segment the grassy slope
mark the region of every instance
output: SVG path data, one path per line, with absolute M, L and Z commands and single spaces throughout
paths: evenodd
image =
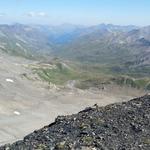
M 120 85 L 124 85 L 136 88 L 146 89 L 150 89 L 150 79 L 148 76 L 140 77 L 139 76 L 137 72 L 136 73 L 137 76 L 129 75 L 129 72 L 125 73 L 120 72 L 115 70 L 116 71 L 112 71 L 112 67 L 111 66 L 95 64 L 83 64 L 75 62 L 70 62 L 64 63 L 60 61 L 55 61 L 51 63 L 53 67 L 42 67 L 42 65 L 38 67 L 32 68 L 35 74 L 36 73 L 43 80 L 47 82 L 51 82 L 58 85 L 62 85 L 66 83 L 67 81 L 72 80 L 77 80 L 76 85 L 78 88 L 85 89 L 92 87 L 102 87 L 102 85 L 114 83 Z

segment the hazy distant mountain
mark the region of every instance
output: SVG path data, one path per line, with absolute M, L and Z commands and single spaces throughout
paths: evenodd
M 50 54 L 52 50 L 53 51 L 54 51 L 57 44 L 61 44 L 66 43 L 73 39 L 77 35 L 78 31 L 76 32 L 77 28 L 78 29 L 80 30 L 78 26 L 68 25 L 56 26 L 49 26 L 33 25 L 29 25 L 15 24 L 13 25 L 0 25 L 0 49 L 11 54 L 24 55 L 31 55 L 43 53 Z
M 31 25 L 13 24 L 15 25 L 0 25 L 0 48 L 1 50 L 11 54 L 24 56 L 29 57 L 36 55 L 45 55 L 65 57 L 65 58 L 77 60 L 84 62 L 108 63 L 125 63 L 129 65 L 138 66 L 147 64 L 150 65 L 150 26 L 145 27 L 127 26 L 121 26 L 109 24 L 102 24 L 95 26 L 88 27 L 77 25 L 65 24 L 57 26 Z
M 70 43 L 66 45 L 61 49 L 64 49 L 58 52 L 65 57 L 78 59 L 79 60 L 91 62 L 109 63 L 111 62 L 116 63 L 120 62 L 123 63 L 129 61 L 135 62 L 139 60 L 136 60 L 141 58 L 148 60 L 150 56 L 149 54 L 150 48 L 150 27 L 146 27 L 140 28 L 132 26 L 123 27 L 111 25 L 99 25 L 99 26 L 87 28 L 86 31 L 82 32 L 78 38 L 74 40 Z
M 40 26 L 39 28 L 25 25 L 16 24 L 14 25 L 1 25 L 0 28 L 0 46 L 1 50 L 5 51 L 12 54 L 21 55 L 31 55 L 35 53 L 35 52 L 38 53 L 42 51 L 43 53 L 43 48 L 47 50 L 48 51 L 50 51 L 52 46 L 51 41 L 49 41 L 49 34 L 48 34 L 42 30 L 41 30 Z

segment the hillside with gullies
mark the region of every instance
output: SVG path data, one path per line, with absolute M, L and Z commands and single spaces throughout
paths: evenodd
M 35 131 L 27 136 L 22 140 L 15 143 L 11 145 L 8 144 L 4 146 L 0 147 L 0 150 L 61 150 L 113 150 L 150 150 L 150 95 L 145 95 L 145 96 L 138 98 L 133 99 L 127 102 L 119 103 L 112 104 L 104 107 L 100 107 L 95 105 L 82 111 L 77 114 L 75 114 L 68 116 L 60 116 L 56 118 L 55 122 L 39 130 Z

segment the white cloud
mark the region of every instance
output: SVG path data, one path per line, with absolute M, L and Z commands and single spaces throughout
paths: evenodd
M 6 14 L 4 13 L 0 13 L 0 17 L 6 16 Z
M 27 16 L 32 17 L 44 17 L 48 15 L 44 12 L 36 12 L 30 11 L 32 12 L 28 12 L 27 15 Z
M 48 15 L 44 12 L 40 12 L 39 11 L 38 16 L 44 17 Z
M 35 17 L 36 15 L 36 13 L 34 12 L 29 12 L 28 11 L 27 16 L 31 17 Z

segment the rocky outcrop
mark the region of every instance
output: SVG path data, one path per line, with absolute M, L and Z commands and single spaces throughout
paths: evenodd
M 0 150 L 36 150 L 34 149 L 43 150 L 72 150 L 76 149 L 78 150 L 82 149 L 89 150 L 150 150 L 150 95 L 146 95 L 146 96 L 134 99 L 130 101 L 121 103 L 113 104 L 109 105 L 105 107 L 99 107 L 95 105 L 80 112 L 76 114 L 69 116 L 60 116 L 56 118 L 55 122 L 37 131 L 35 131 L 27 136 L 21 141 L 19 141 L 11 145 L 6 145 L 1 147 Z

